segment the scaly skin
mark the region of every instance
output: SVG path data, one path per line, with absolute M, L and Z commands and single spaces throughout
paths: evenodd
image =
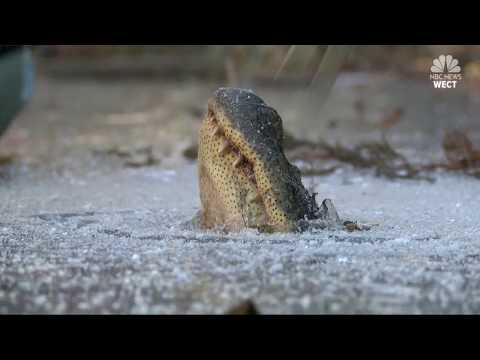
M 288 162 L 283 151 L 283 133 L 282 120 L 275 110 L 267 105 L 256 95 L 252 92 L 240 89 L 226 88 L 218 90 L 208 104 L 208 112 L 203 121 L 199 136 L 199 153 L 198 158 L 200 195 L 202 206 L 200 220 L 201 228 L 208 229 L 222 227 L 228 231 L 238 231 L 245 228 L 254 228 L 270 232 L 287 232 L 299 230 L 299 221 L 320 218 L 319 209 L 314 196 L 309 194 L 302 184 L 299 170 Z

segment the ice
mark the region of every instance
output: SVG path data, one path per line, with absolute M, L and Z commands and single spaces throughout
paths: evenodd
M 313 230 L 300 234 L 261 234 L 250 229 L 237 234 L 222 234 L 210 231 L 187 230 L 181 225 L 195 215 L 199 205 L 195 165 L 164 172 L 150 169 L 122 170 L 109 174 L 88 175 L 80 179 L 85 185 L 79 186 L 61 177 L 38 179 L 35 187 L 27 186 L 31 179 L 21 179 L 0 190 L 2 201 L 0 243 L 0 312 L 59 313 L 222 313 L 242 299 L 252 298 L 262 312 L 273 313 L 475 313 L 480 312 L 480 212 L 476 209 L 480 199 L 480 184 L 478 180 L 456 175 L 441 175 L 434 184 L 418 181 L 390 181 L 347 170 L 311 180 L 319 197 L 332 199 L 341 217 L 372 226 L 370 231 L 357 232 Z M 69 195 L 58 199 L 41 197 L 47 188 Z M 151 173 L 166 174 L 170 181 L 162 181 L 162 176 L 152 177 Z

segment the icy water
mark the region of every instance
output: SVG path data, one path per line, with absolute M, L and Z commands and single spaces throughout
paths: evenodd
M 344 231 L 311 231 L 301 234 L 261 235 L 253 231 L 231 234 L 184 230 L 182 224 L 193 217 L 199 206 L 196 165 L 181 158 L 181 150 L 193 140 L 203 108 L 214 85 L 141 83 L 133 82 L 126 88 L 115 84 L 87 81 L 73 85 L 65 81 L 44 80 L 39 83 L 39 93 L 31 107 L 21 116 L 0 144 L 4 151 L 15 145 L 18 161 L 2 173 L 0 191 L 0 313 L 221 314 L 245 299 L 253 300 L 261 313 L 285 314 L 342 313 L 415 313 L 480 313 L 480 181 L 465 176 L 437 173 L 435 183 L 409 180 L 393 181 L 377 178 L 371 173 L 344 168 L 326 177 L 304 178 L 305 185 L 319 193 L 319 197 L 333 200 L 342 218 L 373 226 L 370 231 L 349 233 Z M 378 118 L 378 104 L 409 106 L 405 121 L 392 136 L 394 144 L 406 148 L 419 157 L 435 155 L 440 135 L 432 128 L 465 125 L 475 130 L 478 104 L 459 91 L 452 99 L 430 92 L 422 82 L 403 83 L 356 76 L 341 80 L 331 104 L 325 111 L 324 118 L 339 117 L 339 128 L 327 130 L 324 122 L 317 132 L 333 138 L 358 139 L 371 137 L 371 122 Z M 305 138 L 314 121 L 308 101 L 294 109 L 280 103 L 292 97 L 289 90 L 262 89 L 262 96 L 279 108 L 289 130 Z M 134 147 L 152 144 L 160 163 L 150 167 L 125 168 L 120 157 L 98 153 L 98 149 L 121 145 Z M 367 80 L 371 105 L 364 120 L 356 120 L 351 101 Z M 393 100 L 407 88 L 416 91 L 423 101 Z
M 304 180 L 316 182 L 315 190 L 334 201 L 342 217 L 373 225 L 368 232 L 321 231 L 281 235 L 260 235 L 253 231 L 227 235 L 208 232 L 183 230 L 182 223 L 193 216 L 198 206 L 194 166 L 187 166 L 177 171 L 155 170 L 120 171 L 112 176 L 91 176 L 79 181 L 61 177 L 53 181 L 41 181 L 29 189 L 21 182 L 2 190 L 3 208 L 0 229 L 0 312 L 5 313 L 19 312 L 130 313 L 222 313 L 243 299 L 253 299 L 261 311 L 267 313 L 474 313 L 480 312 L 480 254 L 479 249 L 480 213 L 476 210 L 480 199 L 480 185 L 477 180 L 451 176 L 443 176 L 433 185 L 417 182 L 392 182 L 357 173 L 341 172 L 322 178 Z M 40 195 L 49 192 L 49 198 Z

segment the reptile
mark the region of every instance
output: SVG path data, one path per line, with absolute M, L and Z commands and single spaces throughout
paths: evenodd
M 203 120 L 199 133 L 198 160 L 198 173 L 201 207 L 198 220 L 202 229 L 222 228 L 227 231 L 237 231 L 248 228 L 258 229 L 262 232 L 293 232 L 305 229 L 309 220 L 324 219 L 329 218 L 338 223 L 340 221 L 331 201 L 326 199 L 320 207 L 317 203 L 315 194 L 311 194 L 303 185 L 299 169 L 288 161 L 285 155 L 283 145 L 284 134 L 282 120 L 279 114 L 252 91 L 234 88 L 220 88 L 208 102 L 208 110 Z

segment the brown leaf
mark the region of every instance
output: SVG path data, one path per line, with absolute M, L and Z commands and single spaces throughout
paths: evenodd
M 9 165 L 14 162 L 15 158 L 15 156 L 13 155 L 0 155 L 0 166 L 4 166 Z
M 190 160 L 197 160 L 198 154 L 198 147 L 196 144 L 189 147 L 185 150 L 184 149 L 183 156 L 186 158 Z
M 445 155 L 448 161 L 451 168 L 460 169 L 465 169 L 471 167 L 476 160 L 478 161 L 478 154 L 475 150 L 471 141 L 465 132 L 457 131 L 450 131 L 445 134 L 443 142 L 443 147 Z
M 384 115 L 380 122 L 380 127 L 384 129 L 389 129 L 397 125 L 402 119 L 405 113 L 405 110 L 401 108 L 395 108 L 395 109 Z
M 233 308 L 229 311 L 228 310 L 227 315 L 261 315 L 253 302 L 254 301 L 248 300 L 244 302 Z

